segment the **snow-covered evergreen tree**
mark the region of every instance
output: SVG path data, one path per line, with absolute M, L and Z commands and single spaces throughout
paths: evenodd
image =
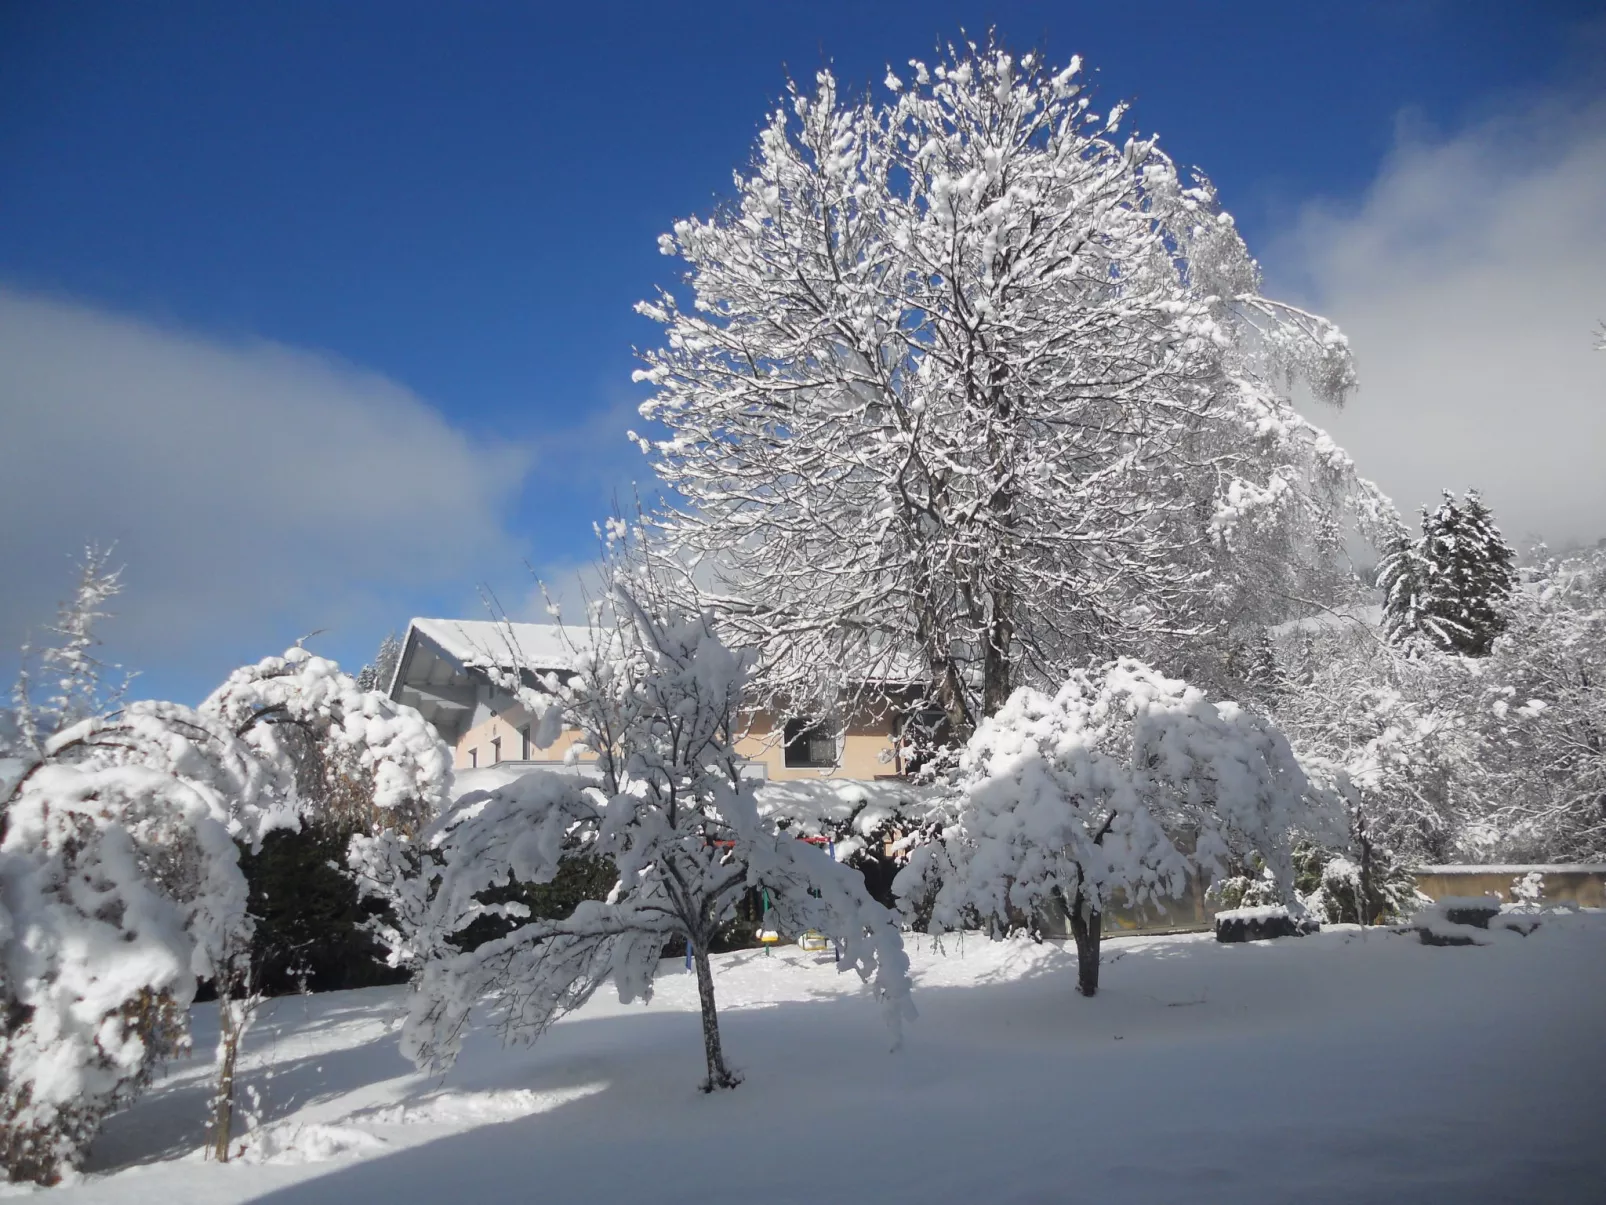
M 374 660 L 361 667 L 356 677 L 358 688 L 368 691 L 387 692 L 402 652 L 402 644 L 393 630 L 385 636 L 376 652 Z
M 1088 660 L 1147 649 L 1170 661 L 1207 634 L 1288 617 L 1299 600 L 1328 592 L 1347 523 L 1381 531 L 1393 512 L 1328 437 L 1298 416 L 1280 390 L 1295 375 L 1336 403 L 1353 383 L 1346 341 L 1327 321 L 1262 297 L 1259 270 L 1205 178 L 1185 180 L 1154 138 L 1122 134 L 1123 105 L 1101 117 L 1092 110 L 1077 60 L 1060 72 L 988 42 L 886 78 L 887 102 L 843 100 L 829 71 L 808 92 L 795 86 L 760 134 L 753 170 L 736 178 L 737 203 L 710 220 L 681 220 L 660 246 L 687 263 L 690 300 L 664 293 L 640 309 L 667 329 L 639 376 L 658 391 L 641 411 L 670 434 L 640 443 L 682 507 L 657 515 L 661 550 L 693 573 L 731 638 L 762 650 L 761 688 L 774 700 L 829 712 L 856 680 L 924 680 L 958 740 L 1025 682 L 1048 686 Z
M 1506 603 L 1517 581 L 1513 554 L 1476 491 L 1469 491 L 1460 503 L 1446 490 L 1442 504 L 1433 512 L 1423 511 L 1421 538 L 1413 544 L 1400 536 L 1379 568 L 1378 584 L 1385 597 L 1385 629 L 1395 643 L 1429 642 L 1435 648 L 1468 656 L 1487 657 L 1506 622 Z
M 399 922 L 389 933 L 398 959 L 418 967 L 417 992 L 405 1032 L 404 1046 L 421 1066 L 440 1067 L 454 1060 L 470 1010 L 485 1000 L 504 1039 L 531 1040 L 610 981 L 625 1001 L 649 997 L 665 944 L 679 938 L 692 950 L 702 1012 L 708 1090 L 734 1086 L 740 1078 L 725 1061 L 718 1025 L 709 944 L 747 891 L 761 887 L 771 894 L 774 921 L 791 931 L 818 930 L 841 940 L 840 969 L 853 968 L 873 984 L 894 1030 L 910 1016 L 908 966 L 894 914 L 871 899 L 859 874 L 761 820 L 733 743 L 752 656 L 725 648 L 704 616 L 676 612 L 647 579 L 618 579 L 611 594 L 615 623 L 595 621 L 591 648 L 573 650 L 577 671 L 569 681 L 549 680 L 538 690 L 509 677 L 533 708 L 561 713 L 597 755 L 597 780 L 537 770 L 498 790 L 467 794 L 423 837 L 421 857 L 394 839 L 354 843 L 353 857 L 369 883 L 391 901 Z M 607 857 L 617 869 L 617 883 L 606 900 L 583 900 L 564 918 L 533 918 L 518 904 L 487 903 L 486 891 L 513 882 L 549 882 L 566 855 Z M 507 935 L 464 949 L 463 930 L 486 917 L 506 923 Z
M 1283 900 L 1292 901 L 1291 845 L 1296 831 L 1320 831 L 1333 821 L 1311 802 L 1307 779 L 1283 735 L 1265 719 L 1230 702 L 1212 703 L 1197 689 L 1134 661 L 1121 659 L 1095 672 L 1075 672 L 1055 696 L 1021 687 L 998 713 L 982 723 L 962 753 L 956 814 L 939 839 L 916 850 L 894 887 L 910 912 L 929 904 L 935 932 L 1012 915 L 1030 918 L 1055 903 L 1068 913 L 1079 954 L 1079 991 L 1090 996 L 1097 991 L 1102 913 L 1117 891 L 1131 904 L 1182 893 L 1192 872 L 1215 878 L 1257 856 Z

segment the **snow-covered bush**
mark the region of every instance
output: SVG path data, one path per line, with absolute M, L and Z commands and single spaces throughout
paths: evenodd
M 336 664 L 301 647 L 237 670 L 202 704 L 202 710 L 230 725 L 266 763 L 293 767 L 297 776 L 297 804 L 310 797 L 318 799 L 323 813 L 334 813 L 354 828 L 370 831 L 381 829 L 415 832 L 445 809 L 451 780 L 451 754 L 432 727 L 417 710 L 395 702 L 378 690 L 365 690 Z
M 1311 800 L 1306 777 L 1282 733 L 1264 719 L 1230 702 L 1211 702 L 1201 691 L 1132 660 L 1120 660 L 1093 672 L 1077 672 L 1053 697 L 1024 687 L 993 717 L 983 722 L 961 756 L 960 808 L 939 840 L 916 850 L 895 884 L 899 897 L 912 903 L 934 892 L 932 928 L 953 929 L 972 919 L 1035 913 L 1052 901 L 1068 912 L 1079 951 L 1079 990 L 1091 996 L 1097 989 L 1101 913 L 1116 890 L 1133 904 L 1183 892 L 1191 872 L 1215 878 L 1256 854 L 1271 876 L 1279 901 L 1291 901 L 1293 875 L 1291 844 L 1296 831 L 1318 829 L 1333 822 Z
M 283 785 L 226 726 L 197 712 L 171 704 L 135 703 L 110 716 L 86 719 L 46 739 L 6 802 L 0 853 L 0 895 L 5 1037 L 0 1073 L 0 1153 L 12 1178 L 50 1181 L 81 1158 L 104 1116 L 139 1090 L 161 1060 L 186 1047 L 188 1006 L 200 980 L 216 977 L 230 951 L 250 933 L 236 839 L 250 839 Z
M 1418 889 L 1415 876 L 1386 850 L 1372 845 L 1363 859 L 1352 853 L 1336 852 L 1311 842 L 1301 842 L 1294 848 L 1295 886 L 1300 901 L 1309 913 L 1324 924 L 1386 924 L 1406 919 L 1429 900 Z
M 665 944 L 678 937 L 691 947 L 698 982 L 709 1090 L 736 1085 L 720 1044 L 709 951 L 711 940 L 750 887 L 769 890 L 775 922 L 790 933 L 814 929 L 841 941 L 841 969 L 853 968 L 873 984 L 894 1031 L 912 1014 L 906 959 L 894 914 L 871 900 L 859 874 L 761 820 L 733 744 L 751 658 L 720 643 L 705 616 L 681 614 L 665 604 L 649 579 L 627 580 L 621 573 L 612 591 L 613 625 L 595 622 L 590 648 L 573 651 L 577 670 L 570 680 L 518 686 L 536 711 L 560 708 L 597 758 L 597 778 L 536 771 L 494 791 L 469 793 L 420 838 L 421 857 L 392 835 L 353 846 L 354 861 L 369 882 L 385 889 L 399 921 L 388 934 L 397 960 L 417 967 L 417 992 L 405 1031 L 404 1048 L 421 1066 L 440 1067 L 455 1059 L 470 1011 L 484 1001 L 505 1040 L 531 1040 L 610 981 L 625 1001 L 648 998 Z M 618 879 L 607 900 L 582 900 L 566 918 L 532 917 L 515 901 L 494 902 L 486 893 L 512 882 L 550 882 L 565 859 L 580 854 L 610 859 Z M 506 935 L 466 948 L 461 934 L 488 917 L 507 927 Z
M 77 592 L 54 629 L 62 643 L 43 652 L 18 682 L 16 727 L 3 752 L 8 766 L 0 828 L 0 1158 L 12 1178 L 50 1182 L 81 1160 L 103 1117 L 142 1089 L 159 1062 L 188 1046 L 187 1010 L 202 980 L 216 984 L 226 1010 L 241 1002 L 234 1045 L 249 1011 L 237 988 L 247 983 L 252 922 L 239 852 L 276 826 L 297 824 L 303 801 L 287 732 L 324 744 L 374 781 L 373 798 L 396 810 L 431 805 L 445 795 L 446 754 L 422 720 L 359 692 L 334 666 L 299 649 L 239 672 L 199 709 L 150 700 L 120 705 L 101 685 L 92 626 L 119 583 L 92 552 Z M 48 674 L 56 693 L 36 702 L 29 684 Z
M 260 852 L 260 833 L 275 827 L 298 828 L 305 819 L 365 838 L 379 832 L 414 833 L 443 810 L 451 782 L 450 752 L 420 713 L 360 684 L 331 661 L 298 647 L 235 671 L 201 706 L 201 711 L 227 725 L 265 765 L 276 767 L 290 779 L 278 813 L 259 822 L 254 852 Z M 211 1151 L 221 1162 L 228 1159 L 232 1129 L 234 1069 L 239 1047 L 254 1016 L 265 983 L 253 941 L 255 922 L 251 917 L 231 938 L 214 975 L 220 1010 L 219 1079 L 212 1106 Z

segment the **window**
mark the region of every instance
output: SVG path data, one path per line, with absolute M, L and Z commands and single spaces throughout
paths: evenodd
M 501 760 L 501 741 L 499 737 L 492 739 L 491 744 L 492 755 L 491 758 L 491 764 L 498 764 Z
M 478 764 L 478 753 L 477 749 L 470 749 L 468 753 L 470 764 L 470 768 L 477 768 Z
M 532 727 L 527 724 L 520 729 L 521 747 L 521 760 L 526 761 L 532 760 Z
M 837 740 L 835 730 L 822 722 L 798 718 L 787 720 L 785 727 L 784 765 L 789 768 L 831 768 L 837 764 Z

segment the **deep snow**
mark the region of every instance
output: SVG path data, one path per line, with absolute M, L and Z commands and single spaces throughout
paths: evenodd
M 1303 939 L 1225 946 L 1198 935 L 1111 940 L 1099 998 L 1076 997 L 1074 951 L 1052 944 L 948 939 L 944 956 L 922 939 L 913 951 L 920 1016 L 895 1054 L 873 1003 L 825 958 L 793 949 L 720 956 L 716 970 L 727 1056 L 747 1077 L 738 1090 L 704 1097 L 694 1089 L 703 1072 L 692 976 L 667 966 L 649 1007 L 600 998 L 529 1048 L 508 1049 L 477 1033 L 445 1079 L 420 1077 L 399 1057 L 393 1024 L 405 988 L 273 1001 L 253 1032 L 246 1082 L 260 1089 L 271 1125 L 228 1167 L 200 1161 L 207 1060 L 178 1065 L 131 1111 L 113 1119 L 95 1148 L 91 1176 L 47 1193 L 55 1202 L 219 1202 L 261 1199 L 280 1205 L 504 1201 L 889 1202 L 1444 1202 L 1606 1200 L 1606 915 L 1555 917 L 1528 939 L 1505 933 L 1490 947 L 1428 948 L 1411 935 L 1343 927 Z M 196 1050 L 210 1052 L 216 1012 L 196 1008 Z

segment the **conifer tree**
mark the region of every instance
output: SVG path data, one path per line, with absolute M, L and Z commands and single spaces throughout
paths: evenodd
M 1514 557 L 1477 492 L 1469 491 L 1459 503 L 1447 490 L 1440 506 L 1433 512 L 1423 511 L 1421 538 L 1413 543 L 1402 535 L 1379 568 L 1378 585 L 1384 592 L 1384 627 L 1391 642 L 1404 644 L 1418 639 L 1440 650 L 1475 657 L 1488 656 L 1496 637 L 1505 629 L 1504 605 L 1515 583 Z
M 1506 629 L 1505 604 L 1516 581 L 1513 550 L 1505 542 L 1489 510 L 1476 491 L 1469 491 L 1459 505 L 1447 491 L 1445 500 L 1433 517 L 1427 532 L 1443 561 L 1436 561 L 1446 584 L 1438 593 L 1438 618 L 1447 628 L 1452 649 L 1467 656 L 1488 656 L 1496 637 Z

